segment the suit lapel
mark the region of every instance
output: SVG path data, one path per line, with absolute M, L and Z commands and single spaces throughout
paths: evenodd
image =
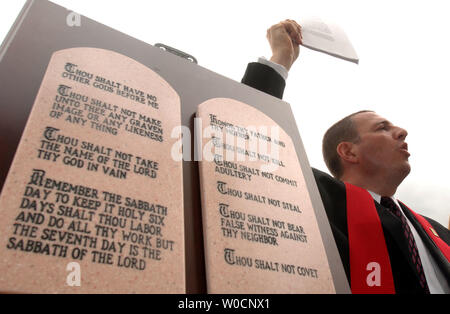
M 400 219 L 388 209 L 381 205 L 375 201 L 376 208 L 382 224 L 384 232 L 388 233 L 390 235 L 385 237 L 387 241 L 394 239 L 393 240 L 397 245 L 412 271 L 416 276 L 418 280 L 419 278 L 411 259 L 409 250 L 408 245 L 405 239 L 402 223 Z
M 405 215 L 412 224 L 421 238 L 423 242 L 427 248 L 430 252 L 437 264 L 440 269 L 446 277 L 446 279 L 450 281 L 450 265 L 446 258 L 440 250 L 425 231 L 422 226 L 417 220 L 407 207 L 400 203 L 402 209 Z

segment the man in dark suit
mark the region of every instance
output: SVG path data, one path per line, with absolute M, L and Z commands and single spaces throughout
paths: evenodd
M 362 111 L 350 115 L 333 125 L 326 133 L 323 140 L 323 153 L 326 164 L 333 176 L 313 168 L 315 178 L 352 291 L 358 293 L 449 293 L 450 271 L 449 255 L 450 231 L 434 220 L 416 214 L 403 204 L 394 198 L 397 188 L 410 171 L 408 146 L 405 140 L 408 134 L 406 130 L 395 125 L 372 111 Z M 266 33 L 273 52 L 272 58 L 249 64 L 242 82 L 276 97 L 282 98 L 287 73 L 299 55 L 299 45 L 301 41 L 301 28 L 295 21 L 287 20 L 271 27 Z

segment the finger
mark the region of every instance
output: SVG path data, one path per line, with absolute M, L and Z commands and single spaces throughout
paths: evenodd
M 294 24 L 297 28 L 300 35 L 301 40 L 303 38 L 302 35 L 302 31 L 301 24 L 300 26 L 297 22 L 293 21 Z
M 294 20 L 287 20 L 290 22 L 296 27 L 297 27 L 298 30 L 302 29 L 301 28 L 301 26 Z
M 298 28 L 295 24 L 289 21 L 285 21 L 281 23 L 284 27 L 287 32 L 291 38 L 292 42 L 297 44 L 297 45 L 301 43 L 301 33 Z
M 285 20 L 287 21 L 293 25 L 297 30 L 298 35 L 299 35 L 297 39 L 299 45 L 300 44 L 302 43 L 303 36 L 302 38 L 302 30 L 300 25 L 294 20 L 288 19 L 289 20 Z
M 279 36 L 283 36 L 290 37 L 289 33 L 287 32 L 286 27 L 281 23 L 277 23 L 279 24 L 274 25 L 267 30 L 267 37 L 268 39 L 273 38 L 282 38 Z
M 299 36 L 300 38 L 301 36 L 301 27 L 298 23 L 293 20 L 286 20 L 285 23 L 286 26 L 292 34 L 292 30 L 294 34 Z
M 302 30 L 301 25 L 300 25 L 294 20 L 290 20 L 297 29 L 297 30 L 299 34 L 300 43 L 300 45 L 303 38 L 302 34 Z

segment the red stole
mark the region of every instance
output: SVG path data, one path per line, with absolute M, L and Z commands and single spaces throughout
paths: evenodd
M 345 182 L 346 187 L 347 207 L 347 217 L 349 244 L 351 288 L 353 294 L 391 294 L 395 293 L 395 289 L 389 257 L 381 224 L 372 196 L 364 189 Z M 435 232 L 429 223 L 421 216 L 410 210 L 411 212 L 446 258 L 450 261 L 450 248 Z M 373 283 L 373 276 L 377 276 L 381 281 Z
M 440 250 L 449 262 L 450 262 L 450 246 L 449 246 L 438 236 L 436 232 L 428 221 L 420 215 L 411 210 L 410 208 L 403 203 L 402 204 L 406 207 L 407 207 L 412 214 L 413 214 L 416 219 L 421 225 L 427 234 Z
M 381 224 L 372 196 L 366 190 L 350 184 L 346 183 L 347 211 L 347 219 L 349 243 L 351 289 L 353 294 L 393 294 L 395 291 L 393 279 L 389 257 Z M 379 271 L 380 285 L 369 285 L 368 278 L 371 269 L 374 271 Z M 369 268 L 372 264 L 375 268 Z

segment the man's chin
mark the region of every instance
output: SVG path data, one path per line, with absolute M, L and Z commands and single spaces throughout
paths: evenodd
M 405 179 L 408 176 L 411 171 L 411 166 L 408 161 L 407 162 L 406 161 L 402 167 L 401 171 Z

